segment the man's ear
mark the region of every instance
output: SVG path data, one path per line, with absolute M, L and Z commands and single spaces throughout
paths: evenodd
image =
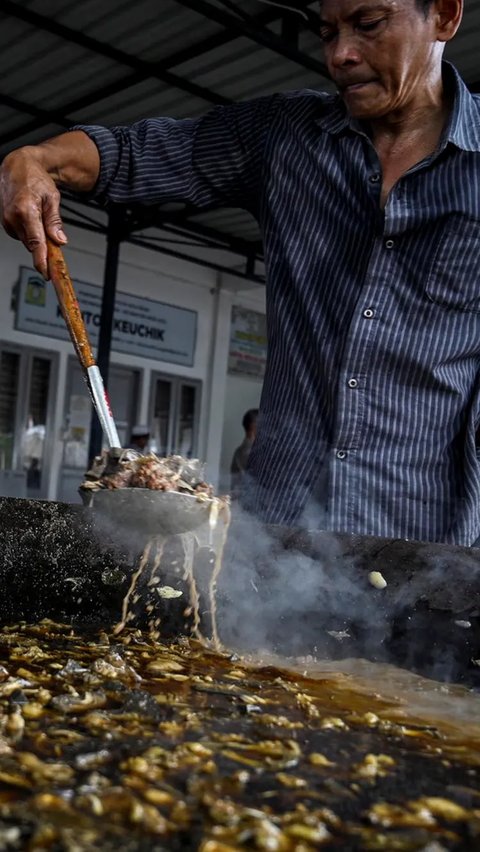
M 464 0 L 435 0 L 433 9 L 433 13 L 436 17 L 437 31 L 437 40 L 441 42 L 447 42 L 453 38 L 459 28 L 463 14 Z

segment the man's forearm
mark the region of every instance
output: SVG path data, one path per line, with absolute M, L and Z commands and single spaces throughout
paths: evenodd
M 98 178 L 100 167 L 100 159 L 97 147 L 87 134 L 82 131 L 73 131 L 53 138 L 34 146 L 28 146 L 17 151 L 12 154 L 34 159 L 44 169 L 59 187 L 65 187 L 77 192 L 88 192 L 93 189 Z

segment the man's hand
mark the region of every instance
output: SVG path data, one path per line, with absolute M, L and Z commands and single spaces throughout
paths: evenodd
M 66 186 L 75 191 L 84 192 L 92 189 L 97 179 L 100 165 L 98 151 L 94 143 L 80 130 L 57 137 L 37 146 L 28 146 L 14 151 L 5 157 L 0 170 L 0 208 L 2 224 L 9 235 L 22 241 L 28 250 L 32 253 L 34 266 L 45 279 L 49 279 L 47 257 L 46 234 L 59 246 L 67 242 L 60 214 L 60 195 L 58 185 Z
M 39 162 L 34 148 L 23 148 L 9 154 L 5 159 L 0 170 L 0 205 L 2 213 L 2 224 L 10 236 L 21 240 L 32 255 L 34 265 L 44 278 L 48 278 L 46 234 L 56 243 L 63 244 L 67 241 L 59 212 L 60 194 L 53 179 Z

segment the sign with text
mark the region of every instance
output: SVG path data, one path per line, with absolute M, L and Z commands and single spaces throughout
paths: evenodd
M 267 344 L 266 317 L 262 314 L 239 306 L 232 306 L 228 369 L 230 373 L 240 374 L 263 378 L 265 371 Z
M 197 321 L 197 312 L 141 297 L 118 292 L 116 296 L 112 336 L 112 350 L 125 353 L 187 366 L 193 366 L 196 341 Z M 65 340 L 70 338 L 59 308 L 54 288 L 50 282 L 46 282 L 35 271 L 21 266 L 20 271 L 15 327 L 19 330 Z M 101 309 L 102 287 L 74 280 L 75 291 L 89 336 L 93 345 L 98 343 Z

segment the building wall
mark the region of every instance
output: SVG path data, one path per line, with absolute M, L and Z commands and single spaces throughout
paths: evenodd
M 208 478 L 217 486 L 222 459 L 228 456 L 231 446 L 238 443 L 237 411 L 250 407 L 252 398 L 259 397 L 258 381 L 227 376 L 227 365 L 231 306 L 233 302 L 262 310 L 264 294 L 261 287 L 257 293 L 242 292 L 243 282 L 230 276 L 223 278 L 214 271 L 128 244 L 121 245 L 117 290 L 197 311 L 198 317 L 194 366 L 186 367 L 158 360 L 112 352 L 110 363 L 138 369 L 142 377 L 136 417 L 137 422 L 148 421 L 151 379 L 153 371 L 200 381 L 202 385 L 199 438 L 199 455 L 206 461 Z M 49 474 L 48 499 L 56 499 L 58 494 L 58 479 L 62 460 L 65 399 L 68 366 L 71 361 L 73 350 L 71 342 L 19 331 L 14 328 L 15 316 L 11 306 L 13 289 L 18 279 L 20 266 L 31 266 L 30 257 L 22 245 L 0 232 L 0 342 L 56 352 L 59 360 L 55 396 L 52 459 Z M 105 238 L 70 226 L 68 247 L 65 254 L 72 278 L 102 286 L 105 254 Z

